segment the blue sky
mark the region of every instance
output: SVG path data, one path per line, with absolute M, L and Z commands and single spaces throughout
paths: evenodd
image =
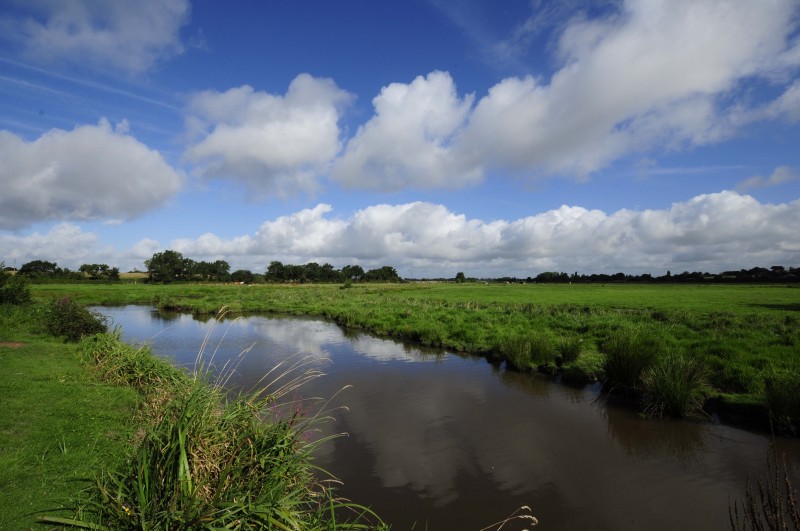
M 263 272 L 270 260 L 396 267 L 404 277 L 535 275 L 543 271 L 654 273 L 799 265 L 800 251 L 800 3 L 796 0 L 732 1 L 701 0 L 587 1 L 370 0 L 221 3 L 208 0 L 142 0 L 138 2 L 0 0 L 0 260 L 11 266 L 42 258 L 74 269 L 84 263 L 104 263 L 131 271 L 157 252 L 170 248 L 196 260 L 226 259 L 233 268 Z

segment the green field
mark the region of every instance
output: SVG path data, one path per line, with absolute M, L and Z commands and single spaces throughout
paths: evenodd
M 786 388 L 789 394 L 800 379 L 800 288 L 789 285 L 764 285 L 562 284 L 558 285 L 453 283 L 355 284 L 346 289 L 337 285 L 260 285 L 246 286 L 203 284 L 150 285 L 141 283 L 93 285 L 75 284 L 33 286 L 38 297 L 71 297 L 87 305 L 150 304 L 164 309 L 214 313 L 225 307 L 234 312 L 267 312 L 315 315 L 380 335 L 412 340 L 427 345 L 487 356 L 522 371 L 535 370 L 557 372 L 576 381 L 610 380 L 641 394 L 643 388 L 638 379 L 653 362 L 672 354 L 699 366 L 705 376 L 704 398 L 720 397 L 729 402 L 765 404 L 769 392 Z M 632 378 L 606 371 L 618 366 L 619 352 L 647 350 L 640 366 L 622 368 L 637 371 Z M 635 363 L 626 357 L 622 363 Z M 765 389 L 765 382 L 776 383 Z

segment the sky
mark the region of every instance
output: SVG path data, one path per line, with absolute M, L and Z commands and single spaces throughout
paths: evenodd
M 542 272 L 656 274 L 800 265 L 800 0 L 563 0 L 344 0 L 336 2 L 301 0 L 218 2 L 211 0 L 0 0 L 0 262 L 17 267 L 31 260 L 48 260 L 76 270 L 83 263 L 105 263 L 122 271 L 145 270 L 144 261 L 167 248 L 195 260 L 226 260 L 232 268 L 262 273 L 271 261 L 376 267 L 391 265 L 408 278 L 534 276 Z

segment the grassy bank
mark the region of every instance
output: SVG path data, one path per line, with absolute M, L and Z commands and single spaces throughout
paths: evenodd
M 100 383 L 81 363 L 74 344 L 68 344 L 44 333 L 37 314 L 26 307 L 0 306 L 0 395 L 2 399 L 2 414 L 0 418 L 0 529 L 22 530 L 42 527 L 34 524 L 38 512 L 67 506 L 70 500 L 85 484 L 81 481 L 93 476 L 97 470 L 121 465 L 133 432 L 130 420 L 139 401 L 139 395 L 132 389 Z M 53 514 L 70 515 L 71 511 L 65 510 Z
M 318 419 L 278 407 L 308 374 L 291 375 L 277 387 L 233 397 L 199 370 L 189 375 L 148 352 L 125 345 L 113 332 L 87 336 L 77 344 L 67 344 L 46 334 L 68 305 L 62 299 L 20 306 L 0 305 L 0 391 L 3 397 L 3 415 L 0 421 L 0 529 L 31 529 L 39 519 L 48 525 L 101 529 L 273 528 L 280 529 L 368 529 L 384 527 L 379 518 L 364 507 L 336 498 L 333 483 L 313 463 L 314 444 L 306 437 Z
M 258 285 L 254 286 L 129 284 L 125 285 L 36 285 L 35 295 L 49 297 L 71 296 L 87 304 L 118 304 L 147 303 L 166 309 L 212 313 L 224 306 L 240 312 L 271 312 L 316 315 L 381 335 L 409 339 L 428 345 L 475 353 L 506 362 L 520 371 L 542 370 L 555 373 L 578 383 L 594 379 L 606 381 L 609 387 L 645 401 L 645 408 L 652 413 L 684 414 L 698 404 L 716 403 L 722 412 L 736 411 L 748 416 L 760 415 L 769 404 L 786 431 L 796 430 L 800 413 L 793 397 L 800 394 L 800 289 L 794 286 L 762 285 L 548 285 L 410 284 L 388 285 L 354 284 L 347 289 L 334 285 Z

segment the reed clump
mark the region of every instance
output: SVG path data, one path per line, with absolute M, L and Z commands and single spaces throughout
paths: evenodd
M 764 394 L 774 429 L 785 434 L 797 435 L 800 430 L 800 374 L 783 371 L 774 371 L 764 378 Z
M 658 417 L 668 416 L 677 417 L 684 417 L 701 413 L 706 398 L 711 392 L 705 367 L 700 363 L 679 352 L 669 352 L 655 359 L 649 368 L 645 370 L 642 377 L 644 410 L 648 415 Z
M 664 349 L 658 337 L 650 330 L 639 327 L 619 329 L 612 333 L 602 345 L 602 350 L 606 356 L 604 370 L 606 379 L 605 386 L 610 389 L 620 389 L 626 392 L 641 392 L 643 388 L 642 376 Z
M 121 342 L 116 334 L 104 334 L 85 339 L 81 347 L 85 357 L 94 361 L 102 379 L 133 386 L 143 394 L 142 429 L 124 466 L 102 472 L 77 501 L 74 518 L 43 517 L 44 523 L 96 529 L 286 529 L 291 530 L 384 528 L 382 521 L 367 508 L 336 497 L 331 481 L 318 479 L 320 472 L 313 464 L 312 453 L 318 443 L 308 442 L 305 437 L 320 417 L 307 418 L 289 404 L 288 414 L 282 399 L 309 378 L 319 374 L 311 370 L 292 377 L 293 367 L 302 369 L 307 363 L 301 361 L 283 372 L 290 379 L 272 391 L 266 387 L 234 396 L 223 388 L 224 378 L 216 379 L 199 365 L 193 374 L 186 373 L 151 355 L 147 349 L 137 349 Z

